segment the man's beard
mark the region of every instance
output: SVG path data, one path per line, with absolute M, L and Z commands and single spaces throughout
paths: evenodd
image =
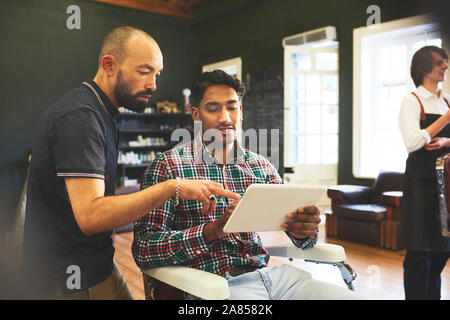
M 147 106 L 149 100 L 145 101 L 138 100 L 140 96 L 153 95 L 154 91 L 150 89 L 143 91 L 141 91 L 133 95 L 129 87 L 127 82 L 123 80 L 121 70 L 119 70 L 116 80 L 116 85 L 113 91 L 114 96 L 118 105 L 135 112 L 143 112 Z

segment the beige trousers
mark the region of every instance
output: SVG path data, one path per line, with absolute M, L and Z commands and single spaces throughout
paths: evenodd
M 59 285 L 57 283 L 55 290 L 54 299 L 59 300 L 133 300 L 133 298 L 125 280 L 122 275 L 115 263 L 114 264 L 114 268 L 110 275 L 103 281 L 89 288 L 72 293 L 68 294 L 64 294 L 61 290 Z

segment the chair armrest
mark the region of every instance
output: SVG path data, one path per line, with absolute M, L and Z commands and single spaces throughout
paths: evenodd
M 338 263 L 342 262 L 346 260 L 345 250 L 342 246 L 338 245 L 322 243 L 317 243 L 314 247 L 310 248 L 304 250 L 294 246 L 295 245 L 290 246 L 276 247 L 277 246 L 269 247 L 265 247 L 269 254 L 269 255 L 286 257 L 294 259 L 300 259 L 317 262 L 330 263 Z
M 163 267 L 144 269 L 140 271 L 146 275 L 169 285 L 203 299 L 210 300 L 223 300 L 229 298 L 230 294 L 227 280 L 221 276 L 208 272 L 184 266 L 169 266 L 167 267 Z
M 335 186 L 329 186 L 327 189 L 327 194 L 330 199 L 340 200 L 345 203 L 370 203 L 371 189 L 370 187 L 351 185 L 337 185 Z

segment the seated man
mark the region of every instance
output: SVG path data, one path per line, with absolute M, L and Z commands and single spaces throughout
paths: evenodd
M 357 298 L 357 294 L 345 288 L 310 279 L 310 274 L 292 266 L 267 267 L 268 256 L 257 233 L 224 233 L 223 228 L 237 204 L 237 200 L 230 205 L 227 198 L 211 200 L 215 202 L 206 212 L 202 212 L 201 202 L 181 199 L 178 205 L 172 198 L 136 222 L 132 252 L 137 265 L 142 268 L 168 266 L 180 264 L 221 275 L 228 279 L 230 291 L 230 299 L 350 299 Z M 272 183 L 281 184 L 282 180 L 273 165 L 262 156 L 241 147 L 236 140 L 236 128 L 242 120 L 242 110 L 241 101 L 244 91 L 239 81 L 219 70 L 203 74 L 200 80 L 193 89 L 193 119 L 202 123 L 202 135 L 198 135 L 189 143 L 182 145 L 162 154 L 154 160 L 144 174 L 142 189 L 166 180 L 175 178 L 192 179 L 206 179 L 223 184 L 224 188 L 242 195 L 250 184 L 257 183 Z M 287 214 L 288 222 L 282 225 L 296 246 L 304 249 L 313 246 L 317 240 L 319 219 L 319 210 L 313 206 L 300 208 L 295 212 Z M 215 139 L 206 140 L 211 128 L 216 131 Z

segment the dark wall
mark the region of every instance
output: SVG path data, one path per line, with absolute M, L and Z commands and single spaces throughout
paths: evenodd
M 114 27 L 128 25 L 144 29 L 158 41 L 164 56 L 164 70 L 157 83 L 158 89 L 152 100 L 153 105 L 157 101 L 169 99 L 178 103 L 183 102 L 182 89 L 190 86 L 195 76 L 196 40 L 189 20 L 85 1 L 69 0 L 1 0 L 0 5 L 0 37 L 1 41 L 0 64 L 1 75 L 0 84 L 0 226 L 5 226 L 16 205 L 25 176 L 24 161 L 31 147 L 34 134 L 40 118 L 48 107 L 66 92 L 85 80 L 93 78 L 97 70 L 97 55 L 103 38 Z M 66 13 L 67 7 L 74 4 L 81 8 L 81 30 L 69 30 L 66 25 L 66 21 L 71 14 Z
M 199 61 L 201 65 L 241 56 L 243 65 L 243 79 L 259 71 L 278 69 L 283 70 L 283 55 L 282 38 L 288 36 L 330 25 L 336 26 L 339 45 L 339 149 L 338 182 L 342 184 L 372 184 L 372 180 L 354 178 L 352 172 L 352 83 L 353 61 L 353 29 L 365 25 L 369 16 L 366 12 L 369 5 L 376 4 L 381 8 L 381 22 L 432 12 L 435 1 L 412 0 L 408 1 L 396 0 L 375 1 L 371 0 L 321 0 L 311 1 L 289 0 L 228 0 L 225 6 L 221 0 L 211 0 L 198 8 L 194 26 L 199 38 Z M 251 116 L 254 112 L 255 106 L 250 104 Z M 273 105 L 274 108 L 284 107 L 278 103 Z M 248 121 L 244 110 L 244 121 Z

